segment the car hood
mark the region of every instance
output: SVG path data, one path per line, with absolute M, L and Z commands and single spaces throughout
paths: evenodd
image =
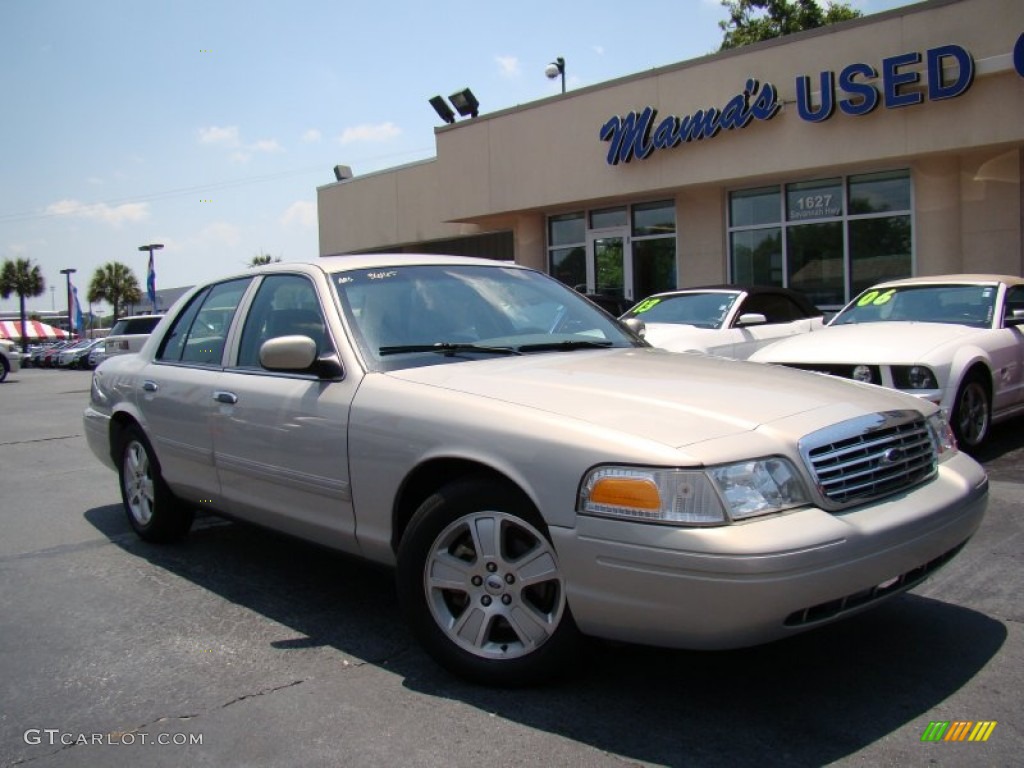
M 712 357 L 697 353 L 679 354 L 651 348 L 560 352 L 405 369 L 388 373 L 390 377 L 582 420 L 595 425 L 678 448 L 753 430 L 761 426 L 818 410 L 821 418 L 799 419 L 802 425 L 823 426 L 864 414 L 917 406 L 918 400 L 893 391 L 804 372 Z
M 789 363 L 849 363 L 876 364 L 920 362 L 935 349 L 951 343 L 962 344 L 966 338 L 978 334 L 982 329 L 953 324 L 889 321 L 883 322 L 830 326 L 813 333 L 792 337 L 769 345 L 754 353 L 749 359 L 756 362 Z
M 657 347 L 670 347 L 676 350 L 691 349 L 702 349 L 713 342 L 721 335 L 715 333 L 716 329 L 702 329 L 695 325 L 667 323 L 652 323 L 645 325 L 644 338 L 647 342 Z

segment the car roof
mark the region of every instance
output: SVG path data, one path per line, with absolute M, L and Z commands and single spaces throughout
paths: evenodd
M 981 285 L 990 285 L 998 283 L 1005 283 L 1009 285 L 1024 285 L 1024 278 L 1017 276 L 997 274 L 970 273 L 912 277 L 882 282 L 875 284 L 871 288 L 925 285 L 968 284 Z

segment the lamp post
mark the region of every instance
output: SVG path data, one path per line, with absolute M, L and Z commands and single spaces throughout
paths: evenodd
M 554 62 L 549 63 L 545 70 L 545 74 L 550 80 L 560 76 L 561 78 L 561 90 L 563 94 L 566 92 L 565 71 L 565 59 L 562 57 L 557 57 Z
M 157 313 L 156 294 L 156 282 L 155 267 L 153 251 L 161 249 L 165 246 L 159 243 L 150 244 L 139 246 L 138 251 L 148 251 L 149 255 L 147 270 L 147 292 L 153 306 L 153 312 Z
M 59 270 L 61 274 L 65 275 L 66 279 L 66 294 L 67 304 L 68 330 L 69 336 L 72 335 L 73 325 L 72 310 L 72 298 L 70 280 L 70 276 L 77 271 L 75 268 L 67 268 Z

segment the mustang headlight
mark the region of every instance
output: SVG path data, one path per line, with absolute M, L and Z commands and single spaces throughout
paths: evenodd
M 919 365 L 911 365 L 909 366 L 892 366 L 892 370 L 894 385 L 900 389 L 913 390 L 917 389 L 926 390 L 938 389 L 937 379 L 934 374 L 928 367 Z
M 796 471 L 787 459 L 772 457 L 709 468 L 705 470 L 683 470 L 625 467 L 598 467 L 587 474 L 582 485 L 578 509 L 580 513 L 676 525 L 721 525 L 806 504 L 808 497 Z

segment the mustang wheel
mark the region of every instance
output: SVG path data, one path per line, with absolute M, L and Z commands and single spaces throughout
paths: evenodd
M 556 675 L 570 659 L 579 636 L 566 602 L 565 585 L 554 549 L 543 531 L 543 524 L 532 505 L 517 490 L 478 478 L 450 484 L 426 500 L 415 514 L 399 547 L 397 575 L 399 598 L 414 633 L 437 662 L 454 673 L 477 682 L 507 686 L 531 684 Z
M 988 391 L 980 376 L 972 375 L 963 381 L 957 394 L 952 413 L 952 426 L 959 445 L 968 452 L 978 448 L 987 436 L 990 424 L 990 405 Z
M 167 542 L 181 538 L 189 531 L 194 515 L 193 511 L 182 505 L 173 495 L 163 479 L 149 444 L 139 428 L 132 426 L 126 431 L 121 446 L 119 466 L 120 484 L 123 502 L 131 526 L 143 540 L 155 542 Z

